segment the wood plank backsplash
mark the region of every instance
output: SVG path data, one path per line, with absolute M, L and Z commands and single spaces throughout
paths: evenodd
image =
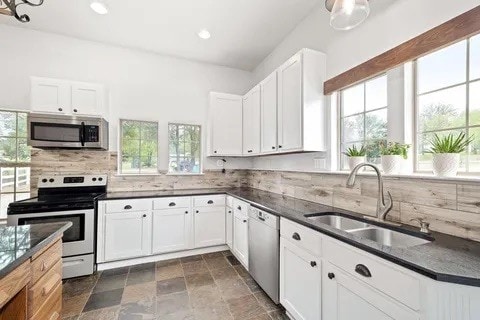
M 33 149 L 32 154 L 32 167 L 31 171 L 32 193 L 36 193 L 38 176 L 45 174 L 108 174 L 109 180 L 108 188 L 109 192 L 122 191 L 134 191 L 234 187 L 246 186 L 358 212 L 364 214 L 375 215 L 377 191 L 376 177 L 371 176 L 359 176 L 353 189 L 345 187 L 347 176 L 343 174 L 250 170 L 229 170 L 224 174 L 218 170 L 206 170 L 203 175 L 187 176 L 172 176 L 163 174 L 156 176 L 117 176 L 117 152 L 78 150 L 43 150 Z M 480 241 L 480 183 L 472 183 L 429 179 L 385 177 L 385 191 L 390 191 L 394 201 L 393 209 L 389 215 L 389 219 L 412 225 L 417 225 L 409 219 L 422 218 L 431 223 L 431 229 L 437 231 L 473 240 Z

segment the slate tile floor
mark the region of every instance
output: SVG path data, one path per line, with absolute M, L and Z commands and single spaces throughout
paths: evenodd
M 109 270 L 104 271 L 88 277 L 66 280 L 63 285 L 63 319 L 74 320 L 139 320 L 143 319 L 162 320 L 247 320 L 288 319 L 281 308 L 273 303 L 229 251 L 220 252 Z

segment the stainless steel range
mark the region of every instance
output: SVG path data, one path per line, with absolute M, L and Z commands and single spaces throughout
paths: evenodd
M 92 274 L 94 270 L 95 252 L 95 219 L 94 198 L 106 192 L 107 180 L 107 175 L 69 175 L 67 176 L 43 176 L 39 178 L 38 187 L 38 197 L 27 199 L 9 204 L 7 221 L 8 225 L 24 225 L 55 222 L 72 222 L 73 226 L 64 232 L 63 239 L 63 279 Z

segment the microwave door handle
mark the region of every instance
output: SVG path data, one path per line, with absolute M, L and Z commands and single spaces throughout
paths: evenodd
M 80 136 L 80 140 L 82 148 L 84 145 L 85 147 L 85 123 L 83 122 L 81 122 Z

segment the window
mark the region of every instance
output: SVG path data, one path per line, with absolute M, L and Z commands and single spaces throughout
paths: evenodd
M 379 163 L 380 152 L 379 151 L 379 144 L 387 139 L 387 75 L 383 75 L 350 88 L 343 90 L 340 95 L 341 150 L 343 153 L 346 149 L 355 145 L 359 148 L 363 145 L 367 148 L 367 160 L 371 163 Z M 347 157 L 342 154 L 341 165 L 342 169 L 347 167 L 346 161 Z
M 120 164 L 120 174 L 157 174 L 158 172 L 157 164 L 158 160 L 158 123 L 154 122 L 127 120 L 120 120 L 121 151 Z
M 25 199 L 30 197 L 30 150 L 27 144 L 27 113 L 23 112 L 9 111 L 0 111 L 0 220 L 6 219 L 6 212 L 9 203 L 16 201 Z
M 201 150 L 201 128 L 199 125 L 177 124 L 169 124 L 169 173 L 174 173 L 183 174 L 181 173 L 196 174 L 201 173 L 201 164 L 200 160 Z
M 418 59 L 416 63 L 416 157 L 415 165 L 417 171 L 432 171 L 432 156 L 429 152 L 431 140 L 435 133 L 441 136 L 451 133 L 456 134 L 464 132 L 469 136 L 473 135 L 475 140 L 461 157 L 460 171 L 467 172 L 480 172 L 480 36 L 475 36 Z

